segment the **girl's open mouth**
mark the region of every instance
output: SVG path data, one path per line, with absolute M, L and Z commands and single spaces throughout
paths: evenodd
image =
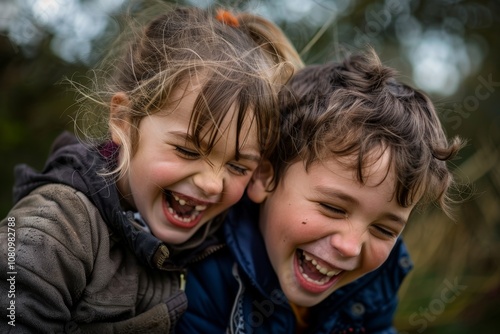
M 207 209 L 209 203 L 194 200 L 194 199 L 164 189 L 163 211 L 168 221 L 173 225 L 184 228 L 191 228 L 197 225 L 203 216 L 203 212 Z
M 294 267 L 295 275 L 300 286 L 306 290 L 313 293 L 321 293 L 327 290 L 338 281 L 344 271 L 340 269 L 333 268 L 310 254 L 298 248 L 295 254 Z

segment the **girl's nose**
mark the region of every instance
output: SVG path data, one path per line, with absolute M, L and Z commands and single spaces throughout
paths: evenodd
M 208 167 L 203 171 L 196 174 L 193 179 L 196 186 L 202 191 L 204 195 L 208 197 L 218 195 L 222 193 L 224 184 L 223 168 L 217 169 L 212 167 Z

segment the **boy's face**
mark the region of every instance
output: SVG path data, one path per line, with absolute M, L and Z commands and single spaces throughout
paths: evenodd
M 207 156 L 202 156 L 196 149 L 191 139 L 189 127 L 192 110 L 199 91 L 195 86 L 189 85 L 186 91 L 179 90 L 173 93 L 177 102 L 157 113 L 143 118 L 139 126 L 138 148 L 130 162 L 130 166 L 125 176 L 118 181 L 118 188 L 129 204 L 139 211 L 154 235 L 162 241 L 173 244 L 179 244 L 185 242 L 203 225 L 238 201 L 242 195 L 260 158 L 260 153 L 255 123 L 251 125 L 249 119 L 243 124 L 240 134 L 239 142 L 241 146 L 239 160 L 235 160 L 236 126 L 237 117 L 232 117 L 236 108 L 231 108 L 219 129 L 219 138 L 214 147 Z
M 399 205 L 393 196 L 395 185 L 395 175 L 392 169 L 387 173 L 389 166 L 387 152 L 378 161 L 370 161 L 364 172 L 366 184 L 362 185 L 357 180 L 353 170 L 344 166 L 334 159 L 312 164 L 306 171 L 302 161 L 293 164 L 286 172 L 276 190 L 271 193 L 264 194 L 262 188 L 249 186 L 249 197 L 258 202 L 265 196 L 260 215 L 260 227 L 271 263 L 279 279 L 282 289 L 289 300 L 298 305 L 308 307 L 318 304 L 339 288 L 378 268 L 388 257 L 399 235 L 402 231 L 413 207 L 404 208 Z

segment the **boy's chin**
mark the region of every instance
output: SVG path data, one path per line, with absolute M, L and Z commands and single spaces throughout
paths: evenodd
M 332 291 L 326 291 L 322 293 L 318 294 L 313 294 L 309 292 L 305 291 L 295 282 L 295 284 L 291 284 L 289 283 L 285 285 L 281 284 L 282 289 L 284 294 L 288 301 L 298 306 L 305 307 L 311 307 L 317 305 L 323 301 L 337 289 L 332 289 Z
M 329 295 L 330 294 L 325 294 L 323 297 L 323 294 L 316 296 L 308 296 L 304 294 L 299 295 L 296 293 L 292 295 L 288 294 L 285 293 L 285 297 L 286 296 L 288 301 L 298 306 L 305 307 L 312 307 L 319 304 L 326 299 Z

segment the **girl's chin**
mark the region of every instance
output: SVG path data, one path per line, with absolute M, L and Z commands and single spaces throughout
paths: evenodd
M 168 229 L 162 228 L 161 230 L 156 232 L 152 228 L 152 234 L 157 238 L 165 243 L 173 245 L 178 245 L 183 243 L 190 239 L 197 230 L 188 230 L 184 229 L 172 228 Z

